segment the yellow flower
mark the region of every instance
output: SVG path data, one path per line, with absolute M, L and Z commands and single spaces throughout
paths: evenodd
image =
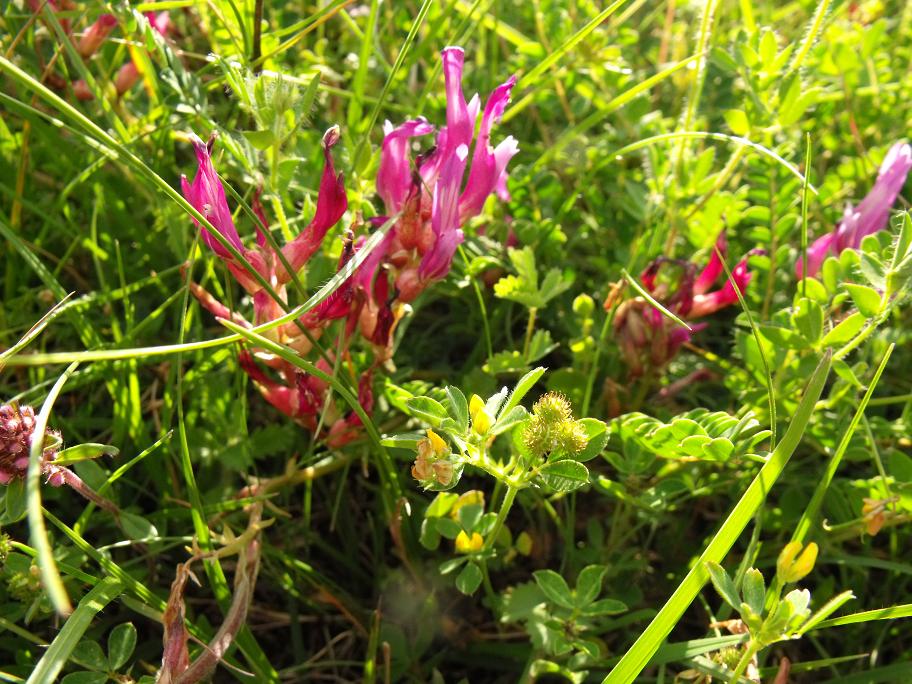
M 472 428 L 475 433 L 479 435 L 483 435 L 488 432 L 493 422 L 491 416 L 486 412 L 484 401 L 477 395 L 472 394 L 469 404 L 469 411 L 472 422 Z
M 478 533 L 473 531 L 471 538 L 464 531 L 460 531 L 455 540 L 455 548 L 457 552 L 465 554 L 480 551 L 483 545 L 483 537 Z
M 802 543 L 793 540 L 784 547 L 777 560 L 777 575 L 783 583 L 797 582 L 809 574 L 813 569 L 818 553 L 818 545 L 812 542 L 802 549 Z

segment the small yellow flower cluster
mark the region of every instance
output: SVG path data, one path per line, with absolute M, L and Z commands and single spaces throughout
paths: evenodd
M 450 454 L 450 449 L 446 441 L 432 430 L 428 429 L 426 438 L 419 441 L 417 445 L 417 457 L 411 471 L 416 480 L 427 486 L 435 484 L 446 486 L 452 482 L 454 475 L 454 467 L 448 458 Z

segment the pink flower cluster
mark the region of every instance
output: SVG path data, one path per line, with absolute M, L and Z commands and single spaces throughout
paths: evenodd
M 447 101 L 446 125 L 438 131 L 434 148 L 412 160 L 411 149 L 412 138 L 425 136 L 434 132 L 434 127 L 422 118 L 412 119 L 395 128 L 387 121 L 377 180 L 377 190 L 385 205 L 388 217 L 398 216 L 387 250 L 396 272 L 395 285 L 401 301 L 411 301 L 432 282 L 442 279 L 449 272 L 456 249 L 464 238 L 461 226 L 469 219 L 480 213 L 487 198 L 496 191 L 501 198 L 509 198 L 506 187 L 507 165 L 518 149 L 515 139 L 509 136 L 495 147 L 491 146 L 492 127 L 503 115 L 516 79 L 512 77 L 492 92 L 484 108 L 476 137 L 475 132 L 480 110 L 480 101 L 477 94 L 466 104 L 461 84 L 465 54 L 459 47 L 447 47 L 442 52 Z
M 16 478 L 24 478 L 28 470 L 30 449 L 37 422 L 35 411 L 30 407 L 12 403 L 0 405 L 0 484 L 6 485 Z M 56 487 L 66 484 L 64 469 L 52 464 L 57 455 L 57 448 L 60 443 L 60 434 L 53 430 L 47 430 L 44 436 L 44 446 L 41 466 L 42 474 L 46 476 L 49 484 Z
M 683 321 L 702 318 L 738 302 L 738 292 L 743 294 L 751 279 L 746 256 L 732 270 L 732 281 L 726 278 L 720 289 L 711 290 L 725 270 L 718 253 L 724 254 L 728 250 L 724 233 L 717 238 L 716 248 L 708 264 L 698 273 L 696 265 L 688 261 L 659 258 L 653 261 L 640 276 L 641 283 L 653 298 Z M 673 358 L 683 344 L 690 341 L 692 335 L 705 327 L 703 323 L 690 325 L 690 331 L 671 320 L 642 297 L 635 297 L 625 301 L 619 305 L 613 321 L 614 332 L 631 377 L 643 376 L 648 370 L 654 372 L 663 367 Z M 609 308 L 614 304 L 610 296 L 605 307 Z
M 891 209 L 904 185 L 912 166 L 912 147 L 904 143 L 896 143 L 890 149 L 880 167 L 878 176 L 873 187 L 866 197 L 854 208 L 850 203 L 845 209 L 843 218 L 834 230 L 818 238 L 808 247 L 807 258 L 808 276 L 813 277 L 818 274 L 823 263 L 828 256 L 838 256 L 844 249 L 859 249 L 863 238 L 884 229 L 887 225 Z M 802 275 L 802 265 L 800 258 L 796 266 L 796 273 L 799 279 Z
M 373 364 L 359 376 L 359 402 L 367 413 L 373 406 L 371 380 L 374 369 L 392 357 L 392 334 L 406 307 L 426 286 L 447 276 L 456 249 L 463 239 L 462 224 L 479 213 L 490 193 L 506 194 L 506 165 L 517 149 L 512 137 L 491 148 L 490 132 L 508 104 L 513 77 L 493 92 L 483 112 L 477 136 L 475 131 L 480 109 L 477 95 L 467 104 L 462 92 L 463 50 L 450 47 L 443 51 L 447 99 L 447 124 L 438 131 L 435 147 L 412 160 L 411 139 L 435 132 L 424 119 L 413 119 L 398 127 L 386 126 L 376 190 L 386 206 L 387 215 L 371 220 L 377 226 L 392 222 L 385 236 L 360 265 L 328 299 L 295 320 L 270 330 L 271 339 L 307 356 L 333 321 L 345 321 L 331 349 L 341 349 L 341 360 L 351 369 L 354 364 L 348 349 L 358 332 L 374 352 Z M 194 181 L 181 180 L 183 195 L 216 228 L 221 240 L 202 227 L 202 240 L 219 257 L 253 301 L 254 324 L 273 322 L 286 313 L 288 285 L 321 248 L 328 230 L 341 220 L 348 207 L 342 175 L 335 172 L 331 150 L 339 139 L 339 129 L 334 127 L 323 136 L 324 166 L 314 218 L 303 232 L 276 251 L 267 238 L 268 223 L 258 201 L 251 206 L 258 217 L 255 245 L 247 248 L 238 233 L 221 183 L 212 165 L 211 146 L 193 137 L 198 166 Z M 327 443 L 337 447 L 358 437 L 360 421 L 355 413 L 338 410 L 327 384 L 270 353 L 255 349 L 241 354 L 239 363 L 268 402 L 312 431 L 320 424 L 328 425 Z M 190 285 L 195 296 L 208 311 L 246 326 L 252 325 L 195 284 Z M 340 270 L 364 247 L 368 236 L 347 232 L 338 266 Z M 326 352 L 315 365 L 330 374 L 335 353 Z

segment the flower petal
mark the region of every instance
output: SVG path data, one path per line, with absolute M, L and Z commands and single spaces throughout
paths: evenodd
M 449 271 L 454 253 L 464 237 L 460 228 L 459 211 L 459 192 L 468 154 L 467 145 L 460 145 L 453 154 L 444 161 L 439 179 L 434 189 L 432 212 L 432 228 L 435 238 L 434 246 L 424 254 L 419 269 L 419 275 L 426 280 L 435 280 L 443 278 Z
M 709 262 L 697 277 L 694 282 L 693 291 L 697 295 L 706 293 L 715 282 L 724 269 L 719 254 L 725 255 L 727 250 L 727 240 L 724 232 L 721 232 L 717 239 Z
M 182 191 L 188 202 L 209 220 L 219 233 L 240 251 L 243 248 L 226 200 L 223 186 L 214 169 L 208 147 L 201 139 L 194 135 L 191 138 L 198 161 L 198 169 L 192 184 L 187 182 L 186 177 L 181 179 Z M 207 246 L 224 259 L 231 259 L 232 255 L 206 228 L 202 228 L 202 237 Z M 199 222 L 194 219 L 194 223 L 199 226 Z
M 824 261 L 828 255 L 833 250 L 836 237 L 836 233 L 832 232 L 824 235 L 815 240 L 808 248 L 807 253 L 808 277 L 816 277 Z M 802 261 L 799 255 L 796 265 L 796 277 L 800 279 L 802 276 Z
M 343 177 L 343 173 L 336 174 L 331 149 L 339 140 L 340 135 L 338 126 L 334 126 L 324 135 L 323 142 L 325 164 L 318 195 L 316 211 L 312 220 L 305 230 L 282 248 L 282 252 L 294 272 L 298 271 L 319 248 L 328 230 L 341 219 L 348 207 Z M 280 283 L 288 282 L 292 276 L 281 267 L 277 275 Z
M 401 210 L 406 199 L 413 189 L 411 158 L 409 147 L 411 137 L 426 135 L 433 132 L 434 128 L 422 118 L 407 121 L 394 129 L 388 121 L 385 127 L 385 135 L 382 145 L 380 163 L 377 176 L 377 191 L 385 204 L 388 214 L 392 215 Z

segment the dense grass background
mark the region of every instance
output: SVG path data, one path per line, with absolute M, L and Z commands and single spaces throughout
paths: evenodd
M 186 547 L 216 548 L 249 525 L 243 486 L 317 464 L 269 491 L 259 575 L 243 633 L 215 681 L 518 681 L 539 660 L 600 682 L 653 621 L 655 645 L 690 641 L 691 651 L 663 647 L 657 660 L 642 642 L 615 675 L 620 682 L 720 676 L 725 629 L 709 625 L 733 617 L 711 589 L 695 590 L 666 603 L 723 522 L 734 525 L 716 557 L 732 574 L 753 564 L 771 578 L 778 553 L 805 517 L 802 537 L 821 545 L 816 570 L 804 581 L 818 606 L 844 589 L 857 596 L 840 613 L 879 610 L 768 648 L 760 655 L 761 676 L 770 682 L 783 655 L 792 661 L 791 681 L 902 682 L 911 677 L 912 628 L 900 618 L 910 614 L 912 482 L 909 317 L 903 283 L 859 340 L 822 338 L 858 304 L 840 283 L 859 278 L 856 259 L 809 289 L 822 315 L 819 335 L 807 334 L 795 268 L 803 241 L 832 230 L 847 203 L 864 197 L 889 146 L 908 137 L 912 9 L 902 2 L 618 2 L 605 7 L 584 0 L 266 3 L 242 0 L 168 1 L 126 5 L 91 2 L 34 15 L 28 3 L 4 2 L 0 29 L 0 289 L 0 349 L 12 349 L 54 305 L 73 293 L 36 337 L 0 361 L 0 398 L 40 407 L 63 372 L 69 371 L 49 418 L 68 444 L 101 443 L 120 453 L 76 464 L 75 471 L 129 514 L 120 525 L 67 488 L 40 490 L 53 557 L 78 613 L 63 622 L 30 567 L 41 540 L 7 493 L 0 592 L 0 679 L 46 681 L 35 666 L 97 672 L 69 682 L 154 674 L 161 662 L 161 613 Z M 381 478 L 382 454 L 369 439 L 335 450 L 264 403 L 238 365 L 239 344 L 212 343 L 228 334 L 190 295 L 181 265 L 223 301 L 250 308 L 224 267 L 201 245 L 186 208 L 162 190 L 197 169 L 188 135 L 218 133 L 213 159 L 226 184 L 248 203 L 260 187 L 277 237 L 296 234 L 312 217 L 322 162 L 320 139 L 332 124 L 342 127 L 336 162 L 344 173 L 351 208 L 305 276 L 311 294 L 334 274 L 345 227 L 383 212 L 374 187 L 383 123 L 420 115 L 442 122 L 445 103 L 439 53 L 446 44 L 466 47 L 465 92 L 485 95 L 513 73 L 519 80 L 495 138 L 514 135 L 521 149 L 511 165 L 508 202 L 494 202 L 471 224 L 450 276 L 422 296 L 396 330 L 394 359 L 376 379 L 375 429 L 386 436 L 423 426 L 401 411 L 400 388 L 441 398 L 446 384 L 486 397 L 536 364 L 550 368 L 529 399 L 550 387 L 567 393 L 577 414 L 614 422 L 607 452 L 588 464 L 592 484 L 570 495 L 523 492 L 507 521 L 514 537 L 527 532 L 532 550 L 492 565 L 488 590 L 464 597 L 437 567 L 456 553 L 448 540 L 433 552 L 418 543 L 424 510 L 432 499 L 408 474 L 415 452 L 389 448 L 401 500 Z M 755 248 L 744 304 L 716 314 L 672 362 L 631 381 L 602 301 L 624 272 L 637 275 L 658 255 L 705 263 L 720 231 L 727 231 L 730 264 Z M 573 584 L 584 565 L 605 565 L 604 593 L 630 609 L 588 627 L 596 654 L 581 658 L 551 653 L 515 601 L 539 569 L 555 569 Z M 754 418 L 776 435 L 754 448 L 760 459 L 693 460 L 634 444 L 625 416 L 640 411 L 662 422 L 696 407 Z M 557 268 L 568 287 L 534 314 L 544 355 L 498 374 L 495 354 L 524 349 L 528 308 L 494 294 L 491 284 L 516 269 L 506 250 L 507 238 L 533 250 L 539 274 Z M 187 589 L 187 622 L 203 642 L 215 634 L 234 589 L 236 556 L 194 567 L 200 585 Z M 762 463 L 791 425 L 801 440 L 775 486 L 754 503 L 735 508 Z M 287 103 L 281 149 L 256 147 L 270 112 L 261 104 L 245 108 L 239 89 L 252 87 L 259 72 L 267 101 Z M 106 10 L 119 24 L 92 60 L 80 60 L 60 20 L 78 34 Z M 803 413 L 798 402 L 826 349 L 836 357 L 820 400 Z M 135 652 L 114 641 L 128 656 L 100 661 L 116 626 L 130 621 L 139 635 Z M 141 82 L 117 97 L 111 79 L 130 56 L 140 65 Z M 501 491 L 479 472 L 467 472 L 458 490 L 483 489 L 493 512 Z M 169 10 L 172 24 L 167 40 L 156 38 L 137 12 Z M 864 499 L 886 501 L 884 529 L 866 534 Z M 892 227 L 867 253 L 886 254 L 902 220 Z M 72 84 L 82 78 L 95 95 L 91 102 L 75 99 Z M 873 397 L 851 433 L 846 432 L 868 387 Z M 244 239 L 252 239 L 252 222 L 241 210 L 235 218 Z M 886 372 L 870 384 L 892 343 Z M 80 616 L 85 631 L 59 631 Z

